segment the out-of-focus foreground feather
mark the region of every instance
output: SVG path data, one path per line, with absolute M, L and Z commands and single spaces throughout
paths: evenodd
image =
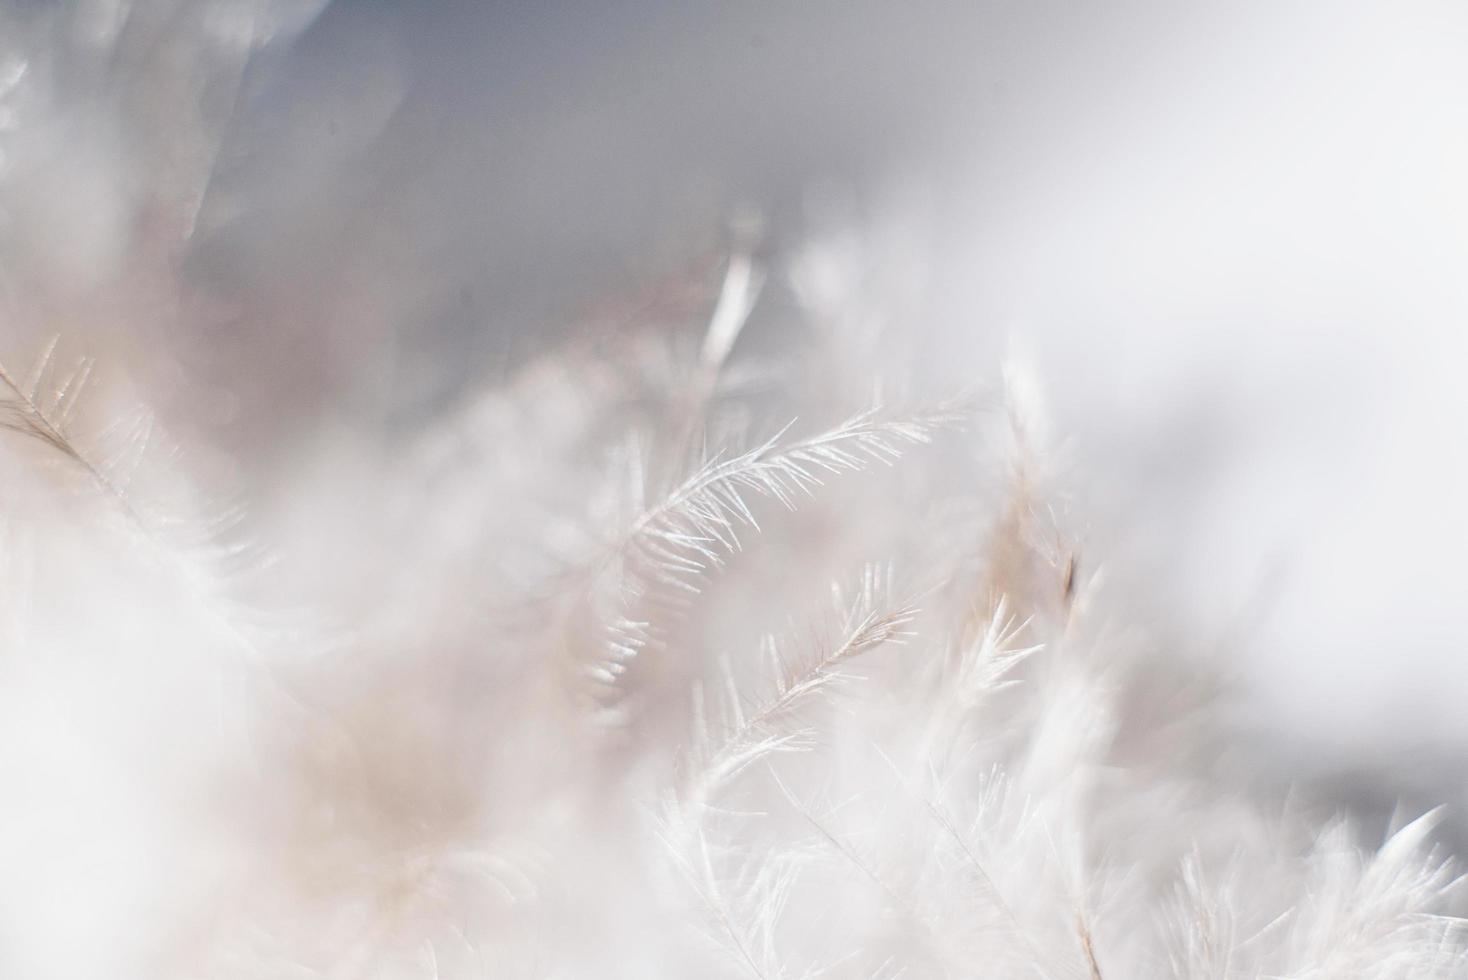
M 188 373 L 212 342 L 178 326 L 219 312 L 185 266 L 232 208 L 207 203 L 229 142 L 229 113 L 309 17 L 308 4 L 10 3 L 0 14 L 0 794 L 0 976 L 33 978 L 872 978 L 977 977 L 1422 978 L 1468 976 L 1450 858 L 1433 844 L 1438 811 L 1405 815 L 1381 841 L 1301 798 L 1271 796 L 1226 749 L 1218 678 L 1110 612 L 1101 556 L 1082 555 L 1024 375 L 982 365 L 964 393 L 928 390 L 900 331 L 884 332 L 858 294 L 824 305 L 793 285 L 787 249 L 754 257 L 739 234 L 717 274 L 693 274 L 691 310 L 588 329 L 391 426 L 339 422 L 330 439 L 279 442 L 251 483 L 208 420 L 248 409 Z M 255 516 L 222 530 L 214 505 L 238 482 Z M 171 424 L 188 453 L 158 435 Z

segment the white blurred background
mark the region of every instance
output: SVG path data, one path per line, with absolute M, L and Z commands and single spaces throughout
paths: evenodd
M 252 349 L 268 331 L 318 353 L 322 367 L 332 397 L 356 411 L 388 390 L 445 398 L 483 366 L 534 349 L 591 303 L 684 266 L 740 206 L 762 210 L 776 242 L 812 240 L 865 253 L 873 274 L 914 286 L 935 361 L 985 377 L 1006 351 L 1029 358 L 1046 393 L 1098 554 L 1122 579 L 1143 582 L 1181 621 L 1203 625 L 1252 688 L 1255 725 L 1285 729 L 1337 760 L 1393 761 L 1468 741 L 1465 585 L 1464 359 L 1468 349 L 1468 7 L 1454 2 L 1179 4 L 662 4 L 334 4 L 268 72 L 233 131 L 201 222 L 220 221 L 195 254 L 195 275 L 241 301 Z M 429 384 L 386 385 L 372 367 L 373 344 L 421 370 Z M 375 404 L 386 417 L 426 406 Z

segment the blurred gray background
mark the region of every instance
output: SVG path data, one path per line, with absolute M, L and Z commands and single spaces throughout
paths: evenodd
M 290 43 L 265 49 L 220 100 L 228 111 L 183 272 L 198 294 L 182 329 L 197 336 L 187 373 L 222 398 L 220 412 L 200 420 L 268 475 L 274 460 L 345 424 L 394 429 L 463 398 L 467 388 L 543 349 L 604 302 L 651 288 L 726 248 L 729 216 L 753 209 L 764 215 L 766 253 L 783 263 L 809 242 L 862 255 L 863 287 L 910 290 L 912 318 L 938 374 L 996 378 L 1002 356 L 1029 362 L 1050 406 L 1050 429 L 1072 482 L 1087 553 L 1151 615 L 1163 613 L 1244 680 L 1247 727 L 1281 733 L 1318 767 L 1365 767 L 1461 794 L 1456 763 L 1468 738 L 1465 584 L 1468 398 L 1461 393 L 1468 342 L 1468 6 L 1456 2 L 1171 4 L 1167 3 L 503 3 L 336 0 Z

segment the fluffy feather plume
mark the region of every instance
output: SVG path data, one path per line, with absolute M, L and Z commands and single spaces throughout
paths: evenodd
M 1043 441 L 1034 387 L 1009 374 L 1010 404 L 942 395 L 992 366 L 930 371 L 909 335 L 867 314 L 890 306 L 879 276 L 824 275 L 851 295 L 803 297 L 797 264 L 829 271 L 843 259 L 732 236 L 721 277 L 702 268 L 677 283 L 689 309 L 586 329 L 537 351 L 387 407 L 362 393 L 418 379 L 404 362 L 333 385 L 330 358 L 272 352 L 271 365 L 321 379 L 228 396 L 188 374 L 223 339 L 190 323 L 228 306 L 196 269 L 252 233 L 250 194 L 220 186 L 234 114 L 270 101 L 252 82 L 309 19 L 289 4 L 9 4 L 0 61 L 0 211 L 8 216 L 0 257 L 8 303 L 0 343 L 0 779 L 0 977 L 126 980 L 360 978 L 919 980 L 923 978 L 1444 978 L 1468 976 L 1456 875 L 1433 809 L 1376 834 L 1310 797 L 1261 788 L 1229 744 L 1223 685 L 1203 658 L 1147 639 L 1130 619 L 1150 607 L 1111 593 L 1063 506 L 1077 480 Z M 99 113 L 116 144 L 72 160 L 74 181 L 125 199 L 77 250 L 60 253 L 35 208 L 65 212 L 53 120 L 79 126 Z M 172 543 L 230 477 L 252 508 L 245 528 L 275 556 L 255 577 L 228 574 L 212 550 Z M 377 287 L 355 273 L 321 289 L 329 323 L 372 321 Z M 60 322 L 98 357 L 65 363 L 51 344 L 29 377 L 8 370 Z M 198 473 L 160 446 L 164 427 L 226 474 Z M 129 389 L 156 394 L 159 421 L 134 424 Z M 59 459 L 88 489 L 54 478 Z

